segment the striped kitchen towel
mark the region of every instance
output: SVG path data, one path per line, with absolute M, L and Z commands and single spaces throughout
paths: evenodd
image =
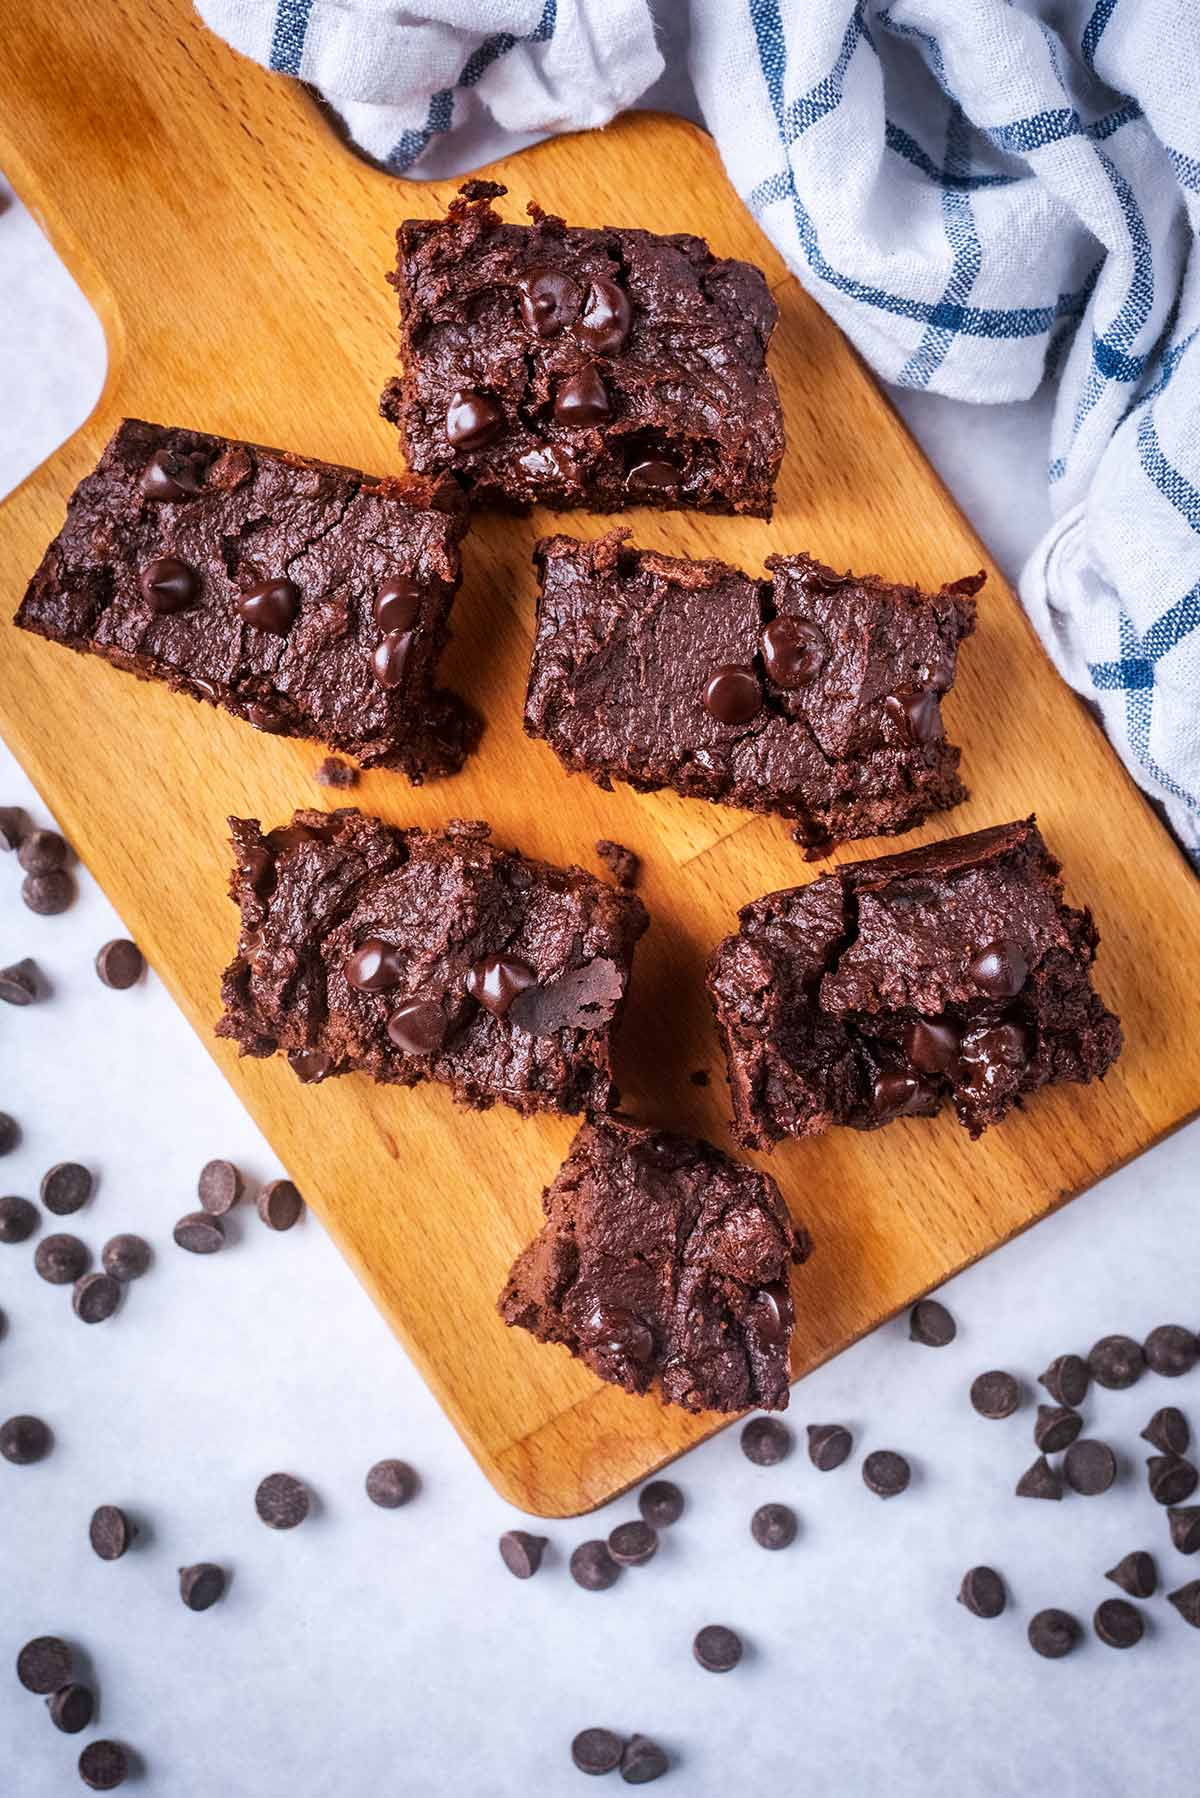
M 1023 571 L 1021 595 L 1061 673 L 1098 709 L 1134 776 L 1164 807 L 1187 850 L 1200 865 L 1200 268 L 1192 253 L 1200 209 L 1200 3 L 1187 0 L 672 0 L 675 15 L 686 13 L 690 80 L 735 186 L 798 276 L 886 380 L 977 402 L 1026 398 L 1047 378 L 1057 389 L 1047 480 L 1055 523 Z M 664 69 L 649 0 L 196 0 L 206 22 L 246 55 L 317 86 L 367 153 L 396 172 L 428 177 L 466 169 L 557 131 L 599 125 L 638 99 Z

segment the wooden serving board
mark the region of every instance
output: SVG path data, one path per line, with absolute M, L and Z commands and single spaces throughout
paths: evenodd
M 377 394 L 395 365 L 395 304 L 386 283 L 399 218 L 440 212 L 453 184 L 398 183 L 347 153 L 299 87 L 239 59 L 205 31 L 183 0 L 115 0 L 91 9 L 48 0 L 9 12 L 0 44 L 0 161 L 103 316 L 111 359 L 95 414 L 0 510 L 0 725 L 79 851 L 423 1371 L 491 1480 L 508 1499 L 541 1515 L 573 1514 L 602 1502 L 719 1426 L 604 1387 L 566 1355 L 502 1327 L 493 1305 L 510 1261 L 539 1224 L 539 1196 L 570 1145 L 574 1123 L 457 1111 L 441 1089 L 382 1089 L 357 1076 L 305 1089 L 281 1060 L 241 1062 L 211 1034 L 237 919 L 226 897 L 228 813 L 279 823 L 298 805 L 335 804 L 311 779 L 320 748 L 259 735 L 229 717 L 15 631 L 8 621 L 72 490 L 124 414 L 244 436 L 379 472 L 396 466 L 395 436 L 376 414 Z M 1036 812 L 1078 899 L 1093 905 L 1103 937 L 1097 983 L 1127 1027 L 1127 1051 L 1103 1086 L 1048 1093 L 977 1146 L 947 1117 L 782 1147 L 768 1163 L 817 1248 L 798 1277 L 797 1376 L 1140 1151 L 1200 1108 L 1193 977 L 1200 962 L 1200 887 L 1082 706 L 1058 680 L 1012 595 L 993 569 L 947 712 L 973 798 L 904 841 L 910 844 Z M 456 780 L 413 791 L 399 775 L 367 775 L 355 799 L 395 823 L 439 825 L 452 815 L 489 818 L 499 841 L 599 870 L 593 842 L 608 835 L 640 851 L 652 928 L 639 949 L 617 1066 L 629 1109 L 726 1144 L 727 1093 L 701 980 L 705 956 L 750 897 L 813 877 L 782 823 L 664 795 L 604 794 L 523 737 L 520 718 L 534 611 L 531 542 L 548 528 L 598 535 L 606 518 L 481 516 L 469 536 L 446 676 L 489 720 L 482 750 Z M 933 585 L 989 564 L 986 554 L 836 328 L 790 276 L 728 184 L 711 141 L 686 122 L 641 114 L 602 132 L 551 141 L 487 172 L 508 182 L 514 217 L 529 197 L 576 222 L 694 231 L 765 268 L 783 313 L 772 353 L 790 440 L 774 522 L 644 512 L 626 516 L 639 542 L 668 552 L 718 556 L 757 572 L 769 552 L 808 549 L 833 563 Z M 872 841 L 851 858 L 898 846 Z

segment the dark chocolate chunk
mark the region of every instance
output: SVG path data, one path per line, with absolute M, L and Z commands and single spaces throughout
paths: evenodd
M 523 1580 L 532 1577 L 540 1567 L 548 1539 L 519 1530 L 509 1530 L 499 1537 L 499 1552 L 505 1566 L 516 1577 Z
M 1195 1335 L 1190 1330 L 1178 1325 L 1162 1325 L 1152 1330 L 1142 1347 L 1146 1364 L 1154 1373 L 1167 1377 L 1176 1377 L 1189 1373 L 1196 1364 L 1200 1352 Z
M 671 462 L 657 458 L 650 458 L 636 463 L 630 467 L 626 476 L 626 489 L 632 493 L 673 493 L 679 484 L 679 471 Z
M 743 1644 L 737 1633 L 729 1627 L 717 1623 L 702 1627 L 693 1640 L 693 1656 L 705 1670 L 716 1673 L 723 1673 L 733 1669 L 739 1664 L 743 1654 Z
M 54 831 L 38 829 L 31 832 L 22 839 L 17 854 L 18 863 L 25 873 L 33 875 L 46 875 L 64 868 L 67 860 L 67 844 L 61 835 Z
M 1130 1387 L 1141 1377 L 1145 1364 L 1142 1347 L 1129 1336 L 1114 1334 L 1100 1339 L 1089 1352 L 1088 1363 L 1092 1377 L 1101 1385 L 1109 1389 L 1124 1389 Z
M 1083 1418 L 1079 1413 L 1067 1407 L 1055 1407 L 1038 1404 L 1034 1430 L 1035 1445 L 1045 1454 L 1059 1453 L 1069 1447 L 1077 1438 L 1083 1425 Z
M 223 1159 L 214 1159 L 205 1164 L 198 1178 L 197 1191 L 203 1211 L 214 1216 L 224 1216 L 239 1202 L 243 1191 L 243 1179 L 235 1164 Z
M 192 1254 L 208 1255 L 223 1249 L 225 1242 L 225 1233 L 222 1219 L 202 1211 L 185 1215 L 177 1222 L 173 1231 L 174 1242 L 181 1248 Z
M 257 1212 L 261 1220 L 274 1231 L 285 1231 L 291 1228 L 299 1221 L 304 1209 L 304 1201 L 295 1185 L 288 1179 L 278 1179 L 267 1184 L 260 1190 L 256 1203 Z
M 775 1466 L 790 1454 L 793 1446 L 792 1433 L 786 1425 L 774 1418 L 761 1417 L 753 1419 L 745 1425 L 740 1434 L 740 1445 L 746 1458 L 757 1466 Z
M 19 962 L 0 970 L 0 1001 L 18 1007 L 24 1007 L 37 1000 L 41 986 L 40 974 L 36 963 L 30 958 L 25 958 Z
M 290 1530 L 300 1525 L 307 1518 L 310 1508 L 310 1494 L 305 1484 L 299 1479 L 287 1473 L 274 1473 L 263 1478 L 256 1490 L 254 1502 L 257 1515 L 269 1528 L 279 1531 Z
M 46 1700 L 49 1717 L 54 1726 L 64 1733 L 72 1734 L 79 1733 L 90 1725 L 94 1714 L 95 1705 L 93 1693 L 88 1687 L 77 1683 L 70 1683 L 61 1687 Z
M 762 710 L 763 698 L 757 675 L 752 667 L 736 664 L 727 664 L 716 669 L 707 680 L 702 693 L 704 707 L 717 722 L 731 726 L 749 724 Z
M 19 807 L 0 806 L 0 852 L 11 852 L 19 848 L 26 834 L 28 822 L 25 812 Z
M 1168 1509 L 1169 1527 L 1172 1543 L 1181 1553 L 1189 1555 L 1200 1550 L 1200 1506 L 1179 1507 L 1173 1506 Z
M 1190 1439 L 1190 1428 L 1184 1415 L 1177 1407 L 1167 1406 L 1155 1412 L 1146 1428 L 1140 1432 L 1141 1437 L 1164 1454 L 1182 1455 L 1186 1452 Z
M 58 1216 L 69 1215 L 79 1211 L 91 1196 L 94 1183 L 92 1174 L 80 1164 L 68 1162 L 51 1167 L 43 1176 L 40 1187 L 41 1202 L 48 1211 Z
M 1102 1643 L 1115 1649 L 1128 1649 L 1140 1642 L 1144 1633 L 1144 1620 L 1137 1608 L 1126 1599 L 1109 1598 L 1102 1601 L 1095 1611 L 1093 1621 L 1095 1633 Z
M 842 1465 L 851 1454 L 853 1443 L 850 1431 L 840 1424 L 807 1425 L 809 1461 L 820 1471 L 825 1472 L 834 1470 Z
M 148 1243 L 140 1236 L 130 1233 L 122 1233 L 110 1239 L 104 1246 L 101 1257 L 103 1267 L 113 1278 L 124 1284 L 141 1277 L 150 1266 L 151 1252 Z
M 5 1112 L 0 1112 L 0 1156 L 10 1153 L 17 1145 L 20 1139 L 20 1129 L 15 1119 Z M 4 1240 L 2 1232 L 0 1232 L 0 1241 Z
M 609 869 L 618 885 L 628 891 L 636 887 L 641 865 L 640 857 L 633 851 L 621 844 L 608 839 L 598 839 L 595 845 L 596 853 Z
M 30 1640 L 19 1651 L 16 1664 L 17 1676 L 22 1686 L 32 1693 L 42 1696 L 51 1694 L 70 1681 L 73 1663 L 72 1651 L 66 1641 L 54 1636 L 42 1636 Z
M 975 986 L 989 998 L 999 1000 L 1013 999 L 1021 993 L 1029 974 L 1029 967 L 1020 945 L 1011 939 L 999 939 L 984 946 L 971 961 L 967 971 Z
M 72 1285 L 87 1271 L 91 1259 L 90 1250 L 77 1236 L 64 1233 L 53 1233 L 40 1240 L 34 1254 L 34 1268 L 43 1280 L 55 1285 Z
M 446 438 L 455 449 L 473 450 L 481 447 L 497 436 L 504 422 L 503 411 L 492 397 L 469 389 L 459 389 L 452 397 L 446 415 Z
M 161 616 L 172 614 L 186 609 L 192 605 L 200 592 L 200 577 L 193 567 L 178 558 L 167 556 L 153 560 L 141 571 L 139 582 L 142 594 L 153 612 Z
M 1061 1500 L 1063 1493 L 1062 1479 L 1057 1470 L 1051 1467 L 1044 1455 L 1040 1455 L 1018 1480 L 1015 1490 L 1017 1496 L 1050 1500 Z
M 602 1775 L 611 1772 L 619 1765 L 624 1748 L 623 1740 L 613 1732 L 605 1728 L 593 1727 L 579 1732 L 574 1738 L 571 1745 L 571 1756 L 574 1764 L 579 1771 L 591 1775 Z
M 121 1302 L 122 1286 L 110 1274 L 98 1271 L 83 1274 L 75 1283 L 72 1298 L 73 1311 L 84 1323 L 93 1324 L 108 1320 L 115 1312 Z
M 473 964 L 468 971 L 465 982 L 467 993 L 496 1018 L 504 1018 L 518 995 L 534 987 L 537 979 L 528 964 L 514 957 L 489 956 Z
M 21 890 L 22 901 L 36 916 L 56 916 L 70 907 L 75 895 L 74 884 L 69 874 L 62 870 L 43 875 L 27 875 L 22 883 Z
M 213 1563 L 199 1563 L 179 1569 L 179 1590 L 182 1603 L 191 1611 L 204 1611 L 216 1603 L 223 1595 L 226 1585 L 226 1574 L 223 1568 Z
M 937 1105 L 937 1093 L 931 1085 L 915 1076 L 897 1072 L 884 1072 L 877 1075 L 872 1083 L 871 1100 L 874 1116 L 880 1122 L 888 1122 L 906 1116 L 930 1115 Z
M 1007 1592 L 1001 1576 L 989 1566 L 981 1565 L 971 1569 L 964 1575 L 957 1599 L 976 1617 L 991 1619 L 1003 1614 L 1007 1603 Z
M 927 1298 L 920 1301 L 913 1307 L 909 1317 L 909 1332 L 910 1340 L 929 1346 L 937 1347 L 946 1346 L 956 1338 L 957 1326 L 951 1314 L 939 1301 Z
M 635 1734 L 626 1745 L 620 1761 L 620 1772 L 623 1783 L 638 1785 L 652 1782 L 663 1776 L 669 1769 L 669 1760 L 662 1748 L 650 1738 Z
M 369 1499 L 381 1508 L 396 1509 L 408 1503 L 416 1493 L 418 1481 L 415 1471 L 405 1462 L 398 1459 L 385 1459 L 374 1464 L 367 1473 L 365 1487 Z
M 1193 1580 L 1174 1592 L 1167 1594 L 1168 1600 L 1175 1608 L 1184 1621 L 1194 1628 L 1200 1628 L 1200 1580 Z
M 420 1056 L 431 1056 L 437 1054 L 444 1044 L 449 1028 L 449 1020 L 441 1005 L 431 1000 L 412 1000 L 400 1006 L 388 1019 L 386 1027 L 389 1040 L 405 1054 Z
M 809 621 L 792 616 L 778 616 L 764 627 L 760 639 L 763 658 L 768 676 L 775 685 L 789 691 L 797 690 L 812 685 L 829 655 L 829 644 L 820 629 Z
M 302 596 L 297 585 L 288 578 L 275 578 L 258 582 L 242 590 L 237 601 L 238 611 L 243 622 L 253 628 L 282 636 L 287 635 L 298 615 Z
M 349 790 L 355 788 L 359 783 L 360 776 L 357 768 L 335 756 L 330 756 L 323 759 L 314 770 L 314 779 L 319 786 L 339 790 Z
M 588 364 L 560 382 L 556 392 L 553 411 L 555 419 L 560 425 L 586 427 L 604 423 L 612 416 L 612 404 L 604 383 L 594 365 Z
M 751 1521 L 751 1533 L 755 1542 L 764 1549 L 779 1550 L 789 1546 L 794 1542 L 799 1524 L 795 1512 L 786 1504 L 774 1502 L 760 1506 L 753 1514 Z
M 88 1744 L 81 1752 L 78 1764 L 80 1776 L 85 1785 L 95 1791 L 110 1791 L 123 1784 L 128 1774 L 130 1765 L 127 1751 L 121 1744 L 111 1740 L 99 1739 Z
M 15 1244 L 25 1241 L 37 1229 L 39 1217 L 35 1206 L 28 1199 L 15 1195 L 0 1196 L 0 1243 Z
M 102 983 L 114 990 L 127 990 L 139 980 L 145 968 L 144 957 L 136 944 L 127 939 L 114 939 L 102 946 L 95 958 L 96 972 Z
M 1132 1597 L 1149 1598 L 1156 1592 L 1158 1578 L 1156 1564 L 1151 1554 L 1145 1551 L 1132 1551 L 1106 1573 L 1105 1577 L 1113 1582 Z
M 8 1419 L 0 1425 L 0 1456 L 12 1464 L 27 1465 L 41 1461 L 50 1451 L 53 1439 L 48 1426 L 38 1417 L 22 1414 Z
M 1055 1659 L 1065 1657 L 1075 1646 L 1080 1635 L 1079 1625 L 1074 1617 L 1062 1610 L 1051 1608 L 1037 1612 L 1028 1625 L 1028 1639 L 1034 1651 L 1045 1658 Z
M 679 1488 L 670 1481 L 660 1480 L 649 1483 L 639 1495 L 639 1509 L 646 1522 L 656 1529 L 668 1527 L 678 1521 L 684 1509 L 684 1498 Z
M 1190 1461 L 1174 1455 L 1161 1455 L 1148 1458 L 1148 1482 L 1153 1499 L 1165 1506 L 1181 1506 L 1193 1494 L 1200 1478 L 1195 1467 Z
M 1117 1470 L 1115 1457 L 1109 1445 L 1094 1439 L 1080 1438 L 1070 1445 L 1064 1456 L 1063 1469 L 1067 1482 L 1075 1492 L 1085 1496 L 1098 1495 L 1108 1490 L 1114 1482 Z
M 607 1540 L 607 1546 L 612 1559 L 621 1567 L 644 1565 L 656 1554 L 658 1546 L 658 1537 L 655 1528 L 643 1519 L 639 1519 L 618 1525 L 610 1533 Z
M 1081 1356 L 1068 1354 L 1056 1358 L 1039 1378 L 1039 1383 L 1043 1385 L 1058 1404 L 1076 1409 L 1086 1396 L 1091 1376 L 1088 1364 Z
M 911 1476 L 910 1464 L 905 1457 L 894 1451 L 878 1450 L 868 1454 L 863 1463 L 862 1474 L 868 1489 L 883 1499 L 888 1499 L 904 1492 L 909 1484 Z
M 115 1561 L 124 1555 L 137 1534 L 136 1527 L 119 1506 L 107 1504 L 99 1507 L 93 1513 L 89 1526 L 89 1539 L 96 1556 L 105 1561 Z
M 621 1570 L 613 1560 L 605 1542 L 595 1539 L 580 1544 L 571 1554 L 569 1568 L 571 1575 L 577 1584 L 587 1591 L 600 1591 L 611 1587 L 619 1576 Z

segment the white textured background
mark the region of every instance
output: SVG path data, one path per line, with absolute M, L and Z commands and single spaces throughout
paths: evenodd
M 57 1798 L 79 1787 L 74 1758 L 98 1729 L 138 1749 L 146 1798 L 365 1798 L 370 1793 L 565 1798 L 590 1788 L 568 1761 L 570 1736 L 588 1723 L 656 1735 L 676 1760 L 660 1791 L 693 1798 L 750 1790 L 835 1798 L 1054 1793 L 1056 1798 L 1182 1797 L 1197 1791 L 1199 1642 L 1160 1597 L 1146 1606 L 1151 1631 L 1132 1654 L 1087 1641 L 1064 1663 L 1039 1661 L 1023 1635 L 1032 1611 L 1056 1603 L 1086 1619 L 1111 1587 L 1102 1572 L 1133 1547 L 1152 1547 L 1170 1587 L 1200 1572 L 1165 1544 L 1165 1520 L 1144 1491 L 1138 1430 L 1158 1404 L 1177 1402 L 1200 1418 L 1200 1374 L 1088 1400 L 1089 1429 L 1119 1448 L 1123 1479 L 1102 1499 L 1018 1503 L 1010 1489 L 1032 1457 L 1033 1377 L 1055 1355 L 1116 1329 L 1140 1335 L 1162 1320 L 1200 1326 L 1200 1128 L 1195 1125 L 954 1283 L 945 1295 L 961 1324 L 957 1343 L 940 1352 L 911 1345 L 899 1320 L 796 1389 L 791 1422 L 844 1420 L 856 1431 L 855 1463 L 821 1477 L 800 1450 L 774 1471 L 750 1467 L 729 1431 L 675 1465 L 689 1508 L 652 1563 L 599 1596 L 579 1592 L 565 1571 L 570 1547 L 635 1512 L 628 1500 L 583 1523 L 546 1525 L 554 1546 L 535 1581 L 518 1585 L 498 1562 L 496 1535 L 521 1520 L 493 1494 L 315 1221 L 275 1238 L 243 1204 L 224 1254 L 207 1262 L 176 1251 L 169 1236 L 209 1155 L 230 1156 L 255 1179 L 279 1172 L 267 1147 L 155 980 L 121 995 L 98 984 L 91 957 L 121 926 L 87 876 L 68 915 L 39 920 L 20 905 L 16 866 L 0 864 L 0 964 L 31 953 L 55 986 L 46 1004 L 0 1015 L 0 1105 L 23 1121 L 24 1141 L 0 1166 L 0 1189 L 33 1195 L 46 1165 L 76 1157 L 98 1170 L 99 1189 L 72 1227 L 94 1247 L 123 1228 L 145 1233 L 158 1257 L 115 1321 L 88 1331 L 32 1269 L 33 1244 L 0 1248 L 0 1416 L 34 1410 L 54 1426 L 56 1452 L 32 1469 L 0 1465 L 0 1792 L 7 1798 Z M 18 205 L 0 215 L 0 493 L 10 488 L 81 421 L 99 389 L 104 358 L 98 325 Z M 1010 575 L 1043 527 L 1044 406 L 972 411 L 909 395 L 901 408 Z M 67 1635 L 89 1658 L 101 1699 L 96 1731 L 62 1737 L 9 1671 L 20 1643 L 47 1631 Z M 320 1506 L 300 1531 L 276 1537 L 254 1518 L 254 1485 L 276 1468 L 308 1479 Z M 395 1514 L 372 1508 L 360 1490 L 366 1467 L 385 1454 L 408 1458 L 424 1476 L 420 1498 Z M 87 1547 L 87 1518 L 99 1502 L 124 1503 L 144 1524 L 143 1538 L 120 1563 L 101 1564 Z M 1000 1364 L 1025 1377 L 1026 1405 L 1004 1424 L 977 1420 L 965 1397 L 974 1373 Z M 978 1622 L 953 1601 L 963 1570 L 984 1559 L 1006 1573 L 1013 1602 L 1002 1620 Z M 909 1494 L 884 1506 L 861 1486 L 859 1449 L 900 1447 L 918 1470 Z M 174 1569 L 194 1559 L 218 1559 L 234 1572 L 226 1601 L 202 1616 L 179 1605 Z M 716 1679 L 691 1661 L 690 1636 L 708 1620 L 734 1624 L 749 1644 L 742 1667 Z M 749 1513 L 768 1498 L 794 1504 L 802 1532 L 792 1549 L 770 1557 L 749 1541 Z M 29 785 L 0 745 L 0 803 L 23 802 L 48 823 Z

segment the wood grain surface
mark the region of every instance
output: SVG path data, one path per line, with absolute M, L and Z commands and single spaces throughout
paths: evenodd
M 0 508 L 0 728 L 160 974 L 424 1373 L 491 1480 L 514 1503 L 543 1515 L 571 1515 L 605 1500 L 719 1426 L 604 1387 L 564 1354 L 502 1327 L 493 1303 L 511 1259 L 538 1225 L 540 1192 L 566 1154 L 573 1123 L 456 1111 L 444 1091 L 377 1088 L 357 1076 L 305 1089 L 281 1060 L 242 1062 L 210 1034 L 237 921 L 226 896 L 228 813 L 279 823 L 298 805 L 337 803 L 311 779 L 321 748 L 260 735 L 224 715 L 12 630 L 9 619 L 72 490 L 124 414 L 247 437 L 380 472 L 397 466 L 395 436 L 376 414 L 377 394 L 395 366 L 395 303 L 385 283 L 399 218 L 440 212 L 453 186 L 396 182 L 348 153 L 297 85 L 265 74 L 208 35 L 183 0 L 114 0 L 93 9 L 49 0 L 10 11 L 0 38 L 0 161 L 103 317 L 111 357 L 103 398 L 84 428 Z M 907 845 L 1036 811 L 1075 900 L 1092 904 L 1103 936 L 1096 981 L 1128 1032 L 1125 1055 L 1103 1086 L 1047 1094 L 975 1146 L 948 1116 L 784 1146 L 767 1162 L 817 1247 L 798 1276 L 797 1376 L 1153 1142 L 1200 1107 L 1194 988 L 1200 956 L 1200 887 L 1084 709 L 1056 677 L 1011 594 L 993 568 L 947 711 L 972 800 L 903 840 Z M 726 1089 L 701 980 L 704 958 L 747 899 L 813 876 L 780 823 L 666 795 L 604 794 L 522 736 L 520 717 L 534 611 L 531 542 L 548 528 L 599 535 L 604 517 L 480 517 L 468 539 L 446 675 L 488 718 L 483 748 L 458 779 L 413 791 L 398 774 L 366 775 L 355 798 L 394 823 L 438 825 L 454 815 L 489 818 L 499 841 L 600 871 L 593 842 L 611 836 L 642 854 L 652 928 L 640 947 L 617 1061 L 629 1109 L 728 1145 Z M 669 552 L 719 556 L 756 572 L 770 551 L 810 550 L 833 563 L 933 585 L 989 564 L 978 542 L 839 333 L 791 277 L 728 185 L 709 139 L 684 122 L 641 114 L 601 132 L 549 142 L 489 171 L 508 183 L 514 218 L 529 197 L 577 222 L 703 232 L 715 250 L 761 263 L 782 308 L 771 360 L 782 391 L 789 445 L 773 522 L 629 513 L 638 542 Z M 164 1236 L 180 1204 L 164 1198 Z

